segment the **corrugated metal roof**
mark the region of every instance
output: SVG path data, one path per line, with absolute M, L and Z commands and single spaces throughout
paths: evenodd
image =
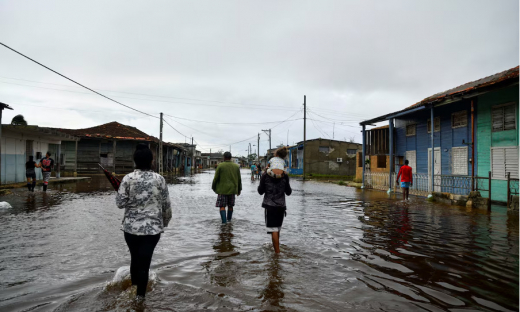
M 406 113 L 408 110 L 424 108 L 428 104 L 434 104 L 449 100 L 453 97 L 466 95 L 467 94 L 485 90 L 487 88 L 496 85 L 502 86 L 504 82 L 514 82 L 515 79 L 518 84 L 519 74 L 519 66 L 512 68 L 490 76 L 485 77 L 459 86 L 433 95 L 426 98 L 421 101 L 403 109 L 361 122 L 361 125 L 366 124 L 364 125 L 383 121 L 392 116 L 397 114 Z
M 435 102 L 443 100 L 448 97 L 464 94 L 479 89 L 496 84 L 509 79 L 519 78 L 519 66 L 516 67 L 512 68 L 496 74 L 470 82 L 443 92 L 438 93 L 426 98 L 410 107 L 414 107 L 418 106 L 422 104 Z
M 59 131 L 67 133 L 74 136 L 86 138 L 104 138 L 109 139 L 132 140 L 136 140 L 158 142 L 158 138 L 149 135 L 134 127 L 129 126 L 115 122 L 112 122 L 90 128 L 78 129 L 58 129 Z

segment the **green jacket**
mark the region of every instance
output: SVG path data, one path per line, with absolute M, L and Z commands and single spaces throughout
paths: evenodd
M 212 185 L 212 188 L 215 193 L 221 195 L 226 195 L 239 194 L 242 189 L 240 170 L 239 166 L 230 161 L 225 161 L 221 163 L 217 167 Z

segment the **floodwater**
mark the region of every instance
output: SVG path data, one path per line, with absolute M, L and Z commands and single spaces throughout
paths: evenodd
M 281 235 L 281 256 L 274 255 L 264 228 L 261 198 L 256 192 L 257 182 L 249 182 L 248 171 L 242 171 L 244 191 L 237 199 L 233 223 L 221 226 L 218 209 L 214 207 L 216 196 L 211 190 L 212 171 L 172 180 L 169 187 L 173 205 L 173 219 L 157 246 L 152 263 L 157 279 L 143 306 L 135 307 L 123 287 L 106 287 L 119 267 L 129 265 L 129 253 L 119 227 L 123 212 L 115 207 L 114 192 L 102 176 L 89 181 L 53 186 L 54 190 L 46 194 L 38 191 L 31 195 L 24 189 L 15 189 L 14 194 L 0 198 L 11 203 L 12 209 L 0 211 L 0 311 L 131 311 L 135 308 L 143 308 L 147 311 L 393 311 L 517 311 L 519 307 L 518 213 L 508 213 L 505 207 L 494 206 L 492 212 L 428 203 L 422 198 L 415 198 L 408 202 L 389 197 L 385 192 L 359 190 L 333 184 L 292 180 L 293 194 L 287 200 L 288 212 Z

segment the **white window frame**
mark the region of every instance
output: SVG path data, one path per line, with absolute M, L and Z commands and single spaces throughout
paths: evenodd
M 451 166 L 452 168 L 451 169 L 452 175 L 456 175 L 467 176 L 469 171 L 468 168 L 468 147 L 466 146 L 462 147 L 452 147 L 452 151 L 451 155 L 452 157 Z M 464 172 L 466 173 L 455 173 L 455 160 L 454 156 L 455 154 L 454 152 L 458 150 L 462 150 L 465 151 L 466 157 L 464 167 Z
M 467 110 L 465 110 L 461 111 L 455 112 L 451 114 L 451 123 L 452 129 L 459 128 L 467 127 L 468 123 L 468 121 Z M 454 126 L 454 119 L 456 115 L 464 115 L 465 119 L 465 123 L 462 125 L 460 125 Z
M 440 116 L 438 117 L 434 117 L 434 132 L 440 132 L 441 126 L 440 120 Z M 428 124 L 429 123 L 431 119 L 427 119 L 427 133 L 431 133 L 431 123 L 429 127 Z M 437 125 L 438 123 L 438 127 L 437 129 Z
M 515 102 L 509 102 L 507 103 L 501 104 L 492 106 L 490 114 L 491 114 L 491 129 L 492 133 L 497 132 L 507 131 L 514 130 L 518 129 L 518 125 L 517 110 L 518 104 Z M 509 105 L 513 106 L 514 110 L 515 126 L 515 128 L 506 130 L 503 129 L 505 124 L 505 118 L 504 118 L 502 126 L 502 130 L 497 131 L 493 131 L 493 109 L 500 108 L 507 106 L 511 106 Z
M 416 124 L 410 124 L 406 126 L 405 130 L 406 136 L 415 136 L 416 134 Z M 408 131 L 408 127 L 413 127 L 414 131 L 413 129 L 413 134 L 409 134 Z
M 517 150 L 516 153 L 518 156 L 518 146 L 506 146 L 502 147 L 491 147 L 490 150 L 490 162 L 491 178 L 494 180 L 507 180 L 507 172 L 505 167 L 504 169 L 504 173 L 505 173 L 503 177 L 498 177 L 494 176 L 493 171 L 493 150 L 499 149 L 503 149 L 505 154 L 505 149 L 515 149 Z M 518 176 L 511 176 L 511 178 L 518 178 Z M 504 166 L 506 166 L 506 163 L 504 163 Z

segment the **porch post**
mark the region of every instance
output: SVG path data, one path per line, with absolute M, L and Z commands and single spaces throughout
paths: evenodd
M 362 188 L 366 187 L 365 186 L 365 161 L 366 155 L 365 157 L 366 143 L 366 127 L 363 123 L 362 128 L 362 170 Z
M 431 192 L 433 195 L 434 189 L 434 167 L 435 169 L 434 162 L 435 164 L 434 155 L 434 117 L 433 104 L 431 107 Z
M 118 141 L 114 140 L 113 143 L 113 173 L 116 173 L 116 142 Z
M 74 177 L 77 177 L 78 169 L 78 140 L 76 140 L 75 143 L 75 168 Z
M 394 141 L 393 143 L 394 137 L 394 119 L 392 118 L 390 119 L 389 120 L 389 166 L 390 164 L 389 173 L 389 188 L 388 192 L 389 194 L 392 190 L 392 184 L 393 176 L 392 176 L 394 169 L 394 163 L 393 159 L 394 149 Z
M 56 159 L 57 160 L 56 173 L 56 178 L 59 179 L 60 177 L 60 172 L 61 154 L 61 140 L 59 144 L 58 143 Z

